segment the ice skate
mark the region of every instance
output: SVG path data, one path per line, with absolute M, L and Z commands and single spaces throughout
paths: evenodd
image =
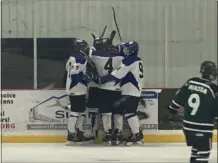
M 128 138 L 126 142 L 126 145 L 129 146 L 134 145 L 132 144 L 143 145 L 142 135 L 139 133 L 136 134 L 134 134 L 129 137 Z
M 83 132 L 78 129 L 77 130 L 76 139 L 75 140 L 76 144 L 82 145 L 83 144 L 88 144 L 90 140 L 88 140 L 90 139 L 84 136 L 84 132 Z
M 117 145 L 122 144 L 123 141 L 122 132 L 121 132 L 117 129 L 115 129 L 112 137 L 113 145 Z
M 71 146 L 76 144 L 76 134 L 74 133 L 70 133 L 68 132 L 67 138 L 67 142 L 64 144 L 67 146 Z
M 105 133 L 105 137 L 104 135 L 103 141 L 105 145 L 112 145 L 112 131 L 110 128 L 107 133 L 106 131 Z

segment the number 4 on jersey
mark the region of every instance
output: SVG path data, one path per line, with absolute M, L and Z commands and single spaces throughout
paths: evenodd
M 112 58 L 109 58 L 104 67 L 105 70 L 108 70 L 108 73 L 111 73 L 113 70 L 113 63 Z

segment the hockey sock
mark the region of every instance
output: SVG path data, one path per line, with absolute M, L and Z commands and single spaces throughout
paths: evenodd
M 131 130 L 133 134 L 139 133 L 139 131 L 140 125 L 139 120 L 136 114 L 134 113 L 128 113 L 130 114 L 125 114 L 125 118 L 126 118 Z
M 111 121 L 112 113 L 102 113 L 102 117 L 103 125 L 105 132 L 109 132 L 107 131 L 112 128 Z
M 94 114 L 93 112 L 92 123 L 92 132 L 93 136 L 97 137 L 98 133 L 99 125 L 100 114 L 99 114 L 95 112 Z
M 98 125 L 99 121 L 98 123 L 99 117 L 98 113 L 93 112 L 92 115 L 91 121 L 92 127 L 93 132 L 94 131 L 98 129 Z
M 80 115 L 77 120 L 76 124 L 76 128 L 80 129 L 79 130 L 79 131 L 83 131 L 83 123 L 85 118 L 85 114 L 84 113 L 80 113 Z
M 209 162 L 210 150 L 208 151 L 199 151 L 197 152 L 198 156 L 198 158 L 196 158 L 196 162 L 207 163 Z
M 123 130 L 123 116 L 119 114 L 115 114 L 114 117 L 114 125 L 115 129 L 119 129 L 117 130 L 121 131 Z
M 79 118 L 79 113 L 73 112 L 72 113 L 71 111 L 70 116 L 68 120 L 68 124 L 67 128 L 68 126 L 68 131 L 71 133 L 75 133 L 75 127 L 77 122 L 78 116 Z
M 198 158 L 197 151 L 198 150 L 192 147 L 191 154 L 190 163 L 192 163 L 196 162 L 196 158 Z

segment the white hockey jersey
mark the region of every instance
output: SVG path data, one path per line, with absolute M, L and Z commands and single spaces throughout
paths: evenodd
M 100 76 L 101 77 L 102 77 L 109 74 L 114 70 L 118 68 L 120 64 L 124 57 L 121 54 L 117 49 L 117 52 L 114 51 L 113 53 L 108 51 L 101 51 L 97 50 L 92 52 L 92 60 L 95 64 L 98 72 Z M 118 91 L 120 90 L 120 86 L 114 81 L 110 81 L 100 85 L 99 84 L 98 88 L 107 90 Z
M 141 95 L 142 90 L 144 81 L 143 68 L 143 63 L 139 57 L 135 56 L 129 56 L 122 60 L 122 62 L 119 67 L 118 69 L 114 70 L 111 74 L 102 78 L 103 81 L 112 81 L 110 80 L 116 81 L 120 81 L 120 83 L 121 91 L 122 95 L 128 95 L 133 96 L 140 97 Z
M 69 95 L 83 95 L 87 94 L 87 84 L 84 80 L 84 76 L 86 75 L 86 68 L 87 62 L 85 58 L 78 52 L 74 52 L 69 58 L 66 64 L 67 77 L 66 86 L 66 93 Z

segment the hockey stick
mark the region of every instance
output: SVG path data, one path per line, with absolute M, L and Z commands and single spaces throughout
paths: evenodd
M 110 40 L 111 45 L 116 34 L 116 31 L 114 29 L 111 33 L 110 38 L 109 37 Z
M 97 69 L 94 63 L 91 59 L 89 55 L 88 55 L 84 52 L 81 50 L 80 51 L 83 55 L 83 56 L 87 61 L 89 65 L 90 65 L 92 69 L 92 73 L 97 75 L 98 77 L 99 75 Z
M 100 38 L 103 38 L 107 28 L 107 25 L 106 25 L 103 30 L 102 35 L 101 33 Z
M 90 55 L 88 55 L 84 52 L 81 50 L 80 51 L 83 55 L 83 56 L 87 61 L 92 68 L 96 68 L 95 64 L 93 62 L 89 56 Z
M 113 18 L 117 29 L 117 33 L 118 31 L 120 41 L 122 42 L 122 38 L 120 32 L 116 18 L 116 15 L 114 7 L 112 7 L 113 13 Z
M 99 38 L 103 38 L 107 28 L 107 25 L 106 25 L 103 30 L 99 37 Z M 91 34 L 94 40 L 96 39 L 96 37 L 92 32 Z
M 129 96 L 125 96 L 123 97 L 112 105 L 115 107 L 117 107 L 121 105 L 121 103 L 125 102 L 126 101 L 131 97 Z M 139 100 L 139 101 L 142 105 L 142 106 L 146 108 L 146 105 L 145 100 L 144 102 L 142 95 Z

